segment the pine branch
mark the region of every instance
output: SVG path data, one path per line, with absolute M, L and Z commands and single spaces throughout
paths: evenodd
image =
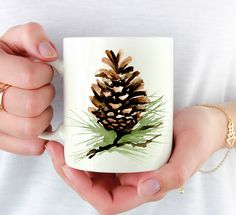
M 133 147 L 137 147 L 146 148 L 149 143 L 153 142 L 153 140 L 162 135 L 160 134 L 156 135 L 153 138 L 149 139 L 142 143 L 138 143 L 128 142 L 118 143 L 118 140 L 115 139 L 114 141 L 115 143 L 104 146 L 101 146 L 96 149 L 91 149 L 86 155 L 90 160 L 93 157 L 98 153 L 103 151 L 108 150 L 114 147 L 120 147 L 126 145 L 131 145 Z
M 67 117 L 72 123 L 68 126 L 79 127 L 83 130 L 75 134 L 80 136 L 84 134 L 89 138 L 79 142 L 78 144 L 86 145 L 83 151 L 80 150 L 73 155 L 74 159 L 76 160 L 84 158 L 91 158 L 98 154 L 108 151 L 115 151 L 132 156 L 144 153 L 144 151 L 138 149 L 147 147 L 151 143 L 156 139 L 161 136 L 161 129 L 163 124 L 162 107 L 164 103 L 162 101 L 162 97 L 157 97 L 155 100 L 153 96 L 153 99 L 150 103 L 146 108 L 146 112 L 143 114 L 142 118 L 134 128 L 130 132 L 124 133 L 117 133 L 112 130 L 106 130 L 101 124 L 97 122 L 96 118 L 92 115 L 86 112 L 81 112 L 86 115 L 78 114 L 78 111 L 71 111 L 72 115 Z

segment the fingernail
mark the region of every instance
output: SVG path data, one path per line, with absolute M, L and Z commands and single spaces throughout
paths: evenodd
M 55 57 L 57 56 L 57 52 L 56 51 L 53 47 L 49 42 L 43 42 L 39 44 L 39 51 L 41 55 L 48 58 Z
M 140 184 L 139 183 L 138 190 L 138 194 L 142 197 L 148 197 L 152 196 L 157 193 L 160 189 L 160 184 L 158 180 L 154 179 L 149 179 L 145 181 Z
M 63 165 L 62 169 L 67 178 L 71 181 L 72 181 L 72 178 L 69 170 L 64 166 Z

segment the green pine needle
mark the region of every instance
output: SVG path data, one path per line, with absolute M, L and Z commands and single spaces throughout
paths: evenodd
M 158 143 L 157 139 L 162 135 L 163 129 L 164 112 L 163 107 L 164 103 L 163 100 L 163 96 L 159 97 L 155 95 L 149 97 L 151 101 L 146 107 L 146 111 L 142 115 L 141 119 L 134 127 L 130 133 L 123 136 L 119 141 L 119 147 L 113 147 L 108 150 L 102 151 L 97 154 L 116 152 L 131 157 L 135 159 L 139 159 L 145 155 L 147 150 L 143 149 L 151 143 L 156 144 Z M 97 123 L 96 117 L 87 112 L 81 111 L 80 115 L 72 109 L 71 112 L 71 116 L 67 117 L 71 123 L 66 126 L 76 127 L 80 127 L 80 133 L 75 133 L 73 136 L 76 138 L 77 135 L 85 135 L 90 137 L 80 142 L 74 143 L 78 148 L 85 147 L 85 148 L 82 152 L 81 148 L 72 155 L 75 160 L 79 160 L 87 157 L 87 153 L 92 150 L 112 144 L 116 136 L 116 132 L 112 130 L 107 130 L 99 123 Z

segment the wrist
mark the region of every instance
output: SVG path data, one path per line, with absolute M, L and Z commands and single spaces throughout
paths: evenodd
M 230 147 L 228 140 L 229 136 L 228 137 L 229 133 L 231 137 L 235 136 L 235 132 L 233 127 L 232 126 L 235 120 L 234 116 L 232 119 L 230 108 L 228 108 L 232 106 L 227 106 L 226 104 L 216 105 L 208 104 L 210 105 L 201 105 L 202 108 L 205 108 L 206 111 L 208 111 L 209 118 L 207 118 L 207 121 L 209 125 L 211 132 L 212 137 L 213 135 L 214 145 L 216 150 L 223 148 Z M 231 124 L 231 128 L 229 128 L 229 123 L 232 122 Z M 230 139 L 231 143 L 233 142 L 232 138 Z
M 236 104 L 232 103 L 228 109 L 226 104 L 218 105 L 200 105 L 202 106 L 210 109 L 211 110 L 211 114 L 214 119 L 218 122 L 213 124 L 215 125 L 211 127 L 217 127 L 216 128 L 215 132 L 219 130 L 219 133 L 215 133 L 217 139 L 214 141 L 218 142 L 219 140 L 219 149 L 227 147 L 228 148 L 224 156 L 217 166 L 209 170 L 201 169 L 199 169 L 200 172 L 205 174 L 209 174 L 216 171 L 217 170 L 221 167 L 228 155 L 231 149 L 235 144 L 235 141 L 236 137 L 234 127 L 235 117 L 236 111 L 235 113 L 235 108 Z M 226 126 L 221 128 L 222 129 L 218 128 L 218 123 L 223 123 L 222 118 L 219 114 L 216 113 L 216 109 L 217 110 L 223 114 L 226 122 Z M 225 138 L 223 138 L 223 143 L 222 140 L 222 130 L 226 130 Z M 215 138 L 215 136 L 213 136 L 213 141 Z
M 200 108 L 205 112 L 204 118 L 205 116 L 205 122 L 207 125 L 209 137 L 210 137 L 209 142 L 212 146 L 212 151 L 216 151 L 220 149 L 224 148 L 228 146 L 226 142 L 227 134 L 227 127 L 228 121 L 226 117 L 222 111 L 215 108 L 208 107 L 203 105 L 198 105 L 195 107 Z
M 229 102 L 225 103 L 216 105 L 223 109 L 227 113 L 229 120 L 228 118 L 227 127 L 227 135 L 226 140 L 227 138 L 229 139 L 225 141 L 228 148 L 230 143 L 234 148 L 236 145 L 236 103 L 234 102 Z M 227 142 L 228 141 L 230 142 Z

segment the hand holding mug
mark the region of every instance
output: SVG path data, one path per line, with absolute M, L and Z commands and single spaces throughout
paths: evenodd
M 45 141 L 36 137 L 49 127 L 53 111 L 50 105 L 55 93 L 54 87 L 50 83 L 53 78 L 53 71 L 51 67 L 43 62 L 53 61 L 57 59 L 58 55 L 52 43 L 40 25 L 36 23 L 27 23 L 27 24 L 16 26 L 9 29 L 5 34 L 0 37 L 0 82 L 2 87 L 1 92 L 0 131 L 0 149 L 12 153 L 28 155 L 38 155 L 44 152 Z M 34 59 L 40 60 L 41 62 L 33 62 Z
M 219 113 L 200 107 L 192 107 L 181 110 L 175 114 L 174 123 L 174 150 L 168 162 L 164 165 L 163 164 L 168 158 L 171 147 L 167 149 L 165 158 L 155 167 L 163 165 L 160 169 L 152 171 L 135 173 L 100 173 L 78 170 L 70 167 L 65 163 L 64 148 L 61 144 L 51 141 L 47 143 L 46 147 L 51 155 L 54 166 L 56 170 L 69 185 L 102 214 L 106 215 L 114 214 L 131 209 L 149 201 L 159 200 L 165 196 L 168 191 L 181 187 L 190 176 L 195 173 L 203 162 L 213 153 L 224 146 L 225 131 L 221 127 L 226 121 Z M 45 141 L 37 137 L 49 126 L 52 116 L 52 109 L 50 105 L 55 93 L 53 87 L 50 83 L 53 77 L 53 72 L 51 66 L 41 62 L 35 62 L 34 59 L 47 62 L 56 60 L 57 54 L 50 40 L 45 34 L 41 26 L 36 23 L 30 23 L 23 25 L 14 27 L 8 30 L 0 39 L 0 78 L 1 86 L 9 85 L 10 87 L 2 88 L 2 96 L 0 116 L 0 149 L 10 152 L 19 154 L 36 155 L 43 153 Z M 63 127 L 53 134 L 61 141 L 65 136 L 64 125 Z M 121 166 L 113 164 L 111 168 L 117 167 L 114 171 L 118 170 Z M 125 171 L 132 170 L 136 165 L 131 165 Z M 213 126 L 209 127 L 206 123 L 206 119 Z M 100 164 L 94 169 L 105 167 Z M 48 133 L 42 135 L 53 135 Z M 67 152 L 66 155 L 71 154 Z
M 226 130 L 222 129 L 226 123 L 224 115 L 218 111 L 200 107 L 189 107 L 181 110 L 175 113 L 174 122 L 174 149 L 168 162 L 157 170 L 138 173 L 125 173 L 121 174 L 109 173 L 97 173 L 78 170 L 72 168 L 66 165 L 64 157 L 64 147 L 59 143 L 52 141 L 48 142 L 46 146 L 51 156 L 55 168 L 58 173 L 72 188 L 76 192 L 84 199 L 90 203 L 102 215 L 114 215 L 134 208 L 146 202 L 161 200 L 171 190 L 180 188 L 200 167 L 214 152 L 226 146 L 225 144 L 225 134 Z

